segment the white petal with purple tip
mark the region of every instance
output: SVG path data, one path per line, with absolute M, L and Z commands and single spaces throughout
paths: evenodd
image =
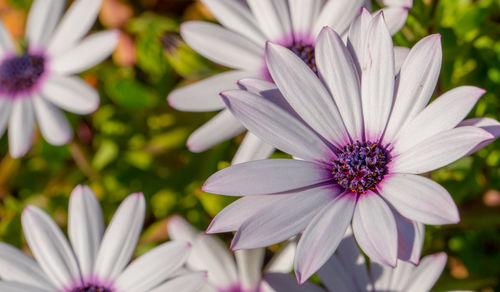
M 430 290 L 435 283 L 438 279 L 443 270 L 446 263 L 447 257 L 445 253 L 439 253 L 430 255 L 423 258 L 419 265 L 414 271 L 412 275 L 411 281 L 404 289 L 404 291 L 413 292 L 426 291 Z
M 78 114 L 88 114 L 93 112 L 98 108 L 100 101 L 98 92 L 79 77 L 53 76 L 45 82 L 42 91 L 42 96 L 55 105 L 67 111 Z
M 38 95 L 32 96 L 34 111 L 41 132 L 46 141 L 53 145 L 64 145 L 70 142 L 73 137 L 73 131 L 66 117 L 62 111 Z

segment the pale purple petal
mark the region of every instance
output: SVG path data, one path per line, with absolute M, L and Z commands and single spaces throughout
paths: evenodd
M 175 278 L 169 280 L 163 284 L 153 289 L 149 290 L 149 292 L 168 292 L 172 291 L 195 292 L 204 291 L 203 288 L 206 284 L 207 280 L 207 272 L 198 272 L 196 273 L 190 273 L 186 275 L 182 275 Z
M 291 37 L 292 25 L 289 12 L 288 1 L 286 0 L 276 0 L 272 1 L 266 0 L 246 0 L 262 32 L 266 34 L 268 40 L 279 41 L 287 37 Z
M 379 195 L 372 192 L 368 192 L 359 196 L 356 208 L 355 208 L 352 225 L 354 236 L 361 249 L 369 256 L 371 260 L 395 267 L 397 259 L 397 229 L 395 220 L 391 210 Z
M 420 256 L 422 249 L 424 241 L 425 233 L 425 226 L 421 223 L 410 220 L 402 216 L 396 211 L 393 208 L 392 210 L 396 221 L 398 233 L 398 259 L 410 262 L 414 264 L 418 264 L 420 260 Z
M 38 47 L 45 45 L 51 36 L 62 14 L 65 5 L 65 1 L 57 0 L 35 0 L 31 6 L 26 25 L 26 38 L 29 42 L 30 45 Z
M 26 284 L 17 282 L 12 282 L 4 281 L 0 280 L 0 291 L 5 292 L 49 292 L 54 290 L 48 289 L 44 289 L 39 287 Z
M 311 0 L 289 0 L 290 12 L 292 21 L 294 37 L 297 40 L 303 40 L 308 41 L 308 38 L 313 38 L 315 37 L 312 33 L 313 24 L 316 20 L 321 10 L 323 5 L 323 1 Z
M 219 25 L 202 21 L 190 21 L 181 25 L 181 35 L 188 45 L 200 54 L 216 63 L 232 68 L 258 71 L 262 66 L 262 57 L 264 44 L 257 44 L 241 35 L 237 33 L 224 28 Z
M 349 27 L 349 26 L 353 20 L 359 12 L 365 1 L 363 0 L 336 0 L 334 1 L 327 1 L 324 6 L 320 14 L 317 19 L 315 24 L 313 30 L 314 35 L 317 35 L 324 26 L 329 26 L 339 34 L 343 34 Z
M 169 235 L 170 239 L 190 242 L 192 243 L 196 238 L 196 237 L 200 232 L 195 228 L 187 221 L 183 217 L 175 215 L 168 219 L 167 224 L 167 231 Z
M 42 91 L 42 96 L 55 105 L 65 110 L 73 113 L 82 115 L 91 113 L 98 109 L 100 101 L 99 95 L 97 91 L 83 80 L 78 77 L 53 76 L 45 82 Z
M 291 239 L 285 243 L 274 255 L 264 269 L 265 273 L 273 273 L 277 272 L 284 273 L 288 273 L 292 271 L 297 244 L 295 239 Z
M 358 73 L 361 77 L 361 63 L 363 59 L 364 52 L 366 48 L 366 42 L 368 38 L 368 32 L 371 21 L 373 19 L 372 15 L 368 12 L 366 8 L 362 8 L 360 15 L 355 18 L 349 29 L 347 44 L 347 48 L 348 48 L 351 54 Z
M 260 285 L 262 274 L 261 273 L 266 250 L 263 247 L 258 249 L 242 250 L 235 251 L 236 262 L 238 267 L 239 278 L 243 289 L 246 291 L 257 291 Z
M 9 148 L 10 155 L 14 158 L 19 158 L 25 155 L 30 148 L 33 142 L 32 135 L 33 137 L 34 126 L 35 120 L 33 106 L 32 102 L 30 98 L 18 98 L 12 102 L 12 109 L 10 115 L 8 128 Z
M 393 159 L 392 166 L 390 166 L 391 172 L 398 173 L 410 173 L 417 174 L 431 171 L 447 165 L 465 156 L 477 146 L 483 143 L 494 139 L 495 137 L 483 129 L 470 126 L 465 126 L 452 129 L 433 136 L 421 142 Z
M 294 276 L 290 274 L 278 273 L 270 273 L 265 275 L 265 281 L 277 292 L 326 292 L 325 290 L 318 286 L 309 282 L 307 282 L 302 285 L 297 284 L 297 282 Z
M 397 47 L 394 47 L 395 68 L 395 73 L 398 74 L 399 74 L 399 72 L 410 51 L 410 49 L 405 47 L 401 47 L 395 46 Z
M 391 35 L 393 35 L 399 31 L 404 25 L 406 22 L 408 15 L 408 9 L 404 7 L 388 7 L 381 9 L 384 13 L 384 17 L 386 21 L 388 29 Z
M 322 165 L 317 163 L 292 159 L 266 159 L 268 160 L 252 161 L 235 165 L 224 169 L 214 174 L 208 178 L 202 188 L 206 192 L 217 194 L 235 196 L 258 195 L 279 193 L 312 186 L 332 180 L 331 170 Z
M 356 196 L 351 193 L 346 192 L 325 205 L 315 216 L 310 222 L 303 233 L 298 245 L 296 254 L 294 267 L 299 284 L 303 283 L 313 274 L 332 256 L 343 237 L 351 221 L 356 203 Z
M 488 132 L 496 138 L 500 137 L 500 123 L 497 121 L 493 119 L 489 118 L 471 118 L 473 119 L 469 119 L 462 122 L 458 125 L 459 127 L 468 126 L 473 126 L 478 127 Z M 495 140 L 490 140 L 480 144 L 470 151 L 467 155 L 469 155 L 488 145 Z
M 379 2 L 386 6 L 402 7 L 411 8 L 413 5 L 413 0 L 378 0 L 378 2 Z
M 410 284 L 409 282 L 404 289 L 404 291 L 412 292 L 427 291 L 431 289 L 440 276 L 443 270 L 447 260 L 447 257 L 445 253 L 439 253 L 430 255 L 423 258 L 419 265 L 414 271 L 410 280 Z
M 41 133 L 47 142 L 53 145 L 64 145 L 70 142 L 73 137 L 73 130 L 63 112 L 45 99 L 37 95 L 33 96 L 33 103 L 34 111 Z
M 256 160 L 268 159 L 275 150 L 273 146 L 265 142 L 250 132 L 247 132 L 234 157 L 233 156 L 232 164 L 236 164 Z

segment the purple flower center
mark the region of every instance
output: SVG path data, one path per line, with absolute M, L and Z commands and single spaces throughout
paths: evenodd
M 295 42 L 288 46 L 286 47 L 289 49 L 293 52 L 305 62 L 317 76 L 318 72 L 316 65 L 315 54 L 315 48 L 313 45 L 304 43 L 299 41 L 300 42 Z
M 111 289 L 103 287 L 92 285 L 86 285 L 88 286 L 81 287 L 77 287 L 72 289 L 71 292 L 113 292 Z
M 386 165 L 390 162 L 390 156 L 387 150 L 377 143 L 369 142 L 358 142 L 344 146 L 343 149 L 339 149 L 337 156 L 333 163 L 332 173 L 335 181 L 346 190 L 358 193 L 363 193 L 369 190 L 374 190 L 377 185 L 383 178 L 387 171 Z
M 14 56 L 3 60 L 3 61 L 0 65 L 0 92 L 9 95 L 16 95 L 24 91 L 31 90 L 37 83 L 45 70 L 45 58 L 40 55 L 34 55 L 26 54 L 19 56 Z

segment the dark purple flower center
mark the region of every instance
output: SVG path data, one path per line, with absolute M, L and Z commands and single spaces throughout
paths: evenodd
M 286 47 L 288 48 L 292 51 L 306 63 L 317 76 L 318 72 L 316 65 L 315 54 L 315 50 L 314 46 L 310 44 L 306 44 L 302 42 L 294 42 L 294 43 Z
M 337 156 L 333 163 L 332 173 L 335 181 L 346 190 L 358 193 L 363 193 L 369 190 L 374 190 L 377 185 L 383 178 L 387 171 L 386 165 L 390 162 L 390 156 L 387 150 L 377 143 L 369 142 L 358 142 L 344 146 L 343 149 L 339 149 Z
M 27 54 L 19 56 L 15 56 L 5 59 L 0 65 L 0 91 L 9 95 L 15 95 L 21 92 L 32 89 L 36 84 L 45 71 L 45 58 L 40 55 L 34 55 Z
M 111 289 L 103 287 L 92 285 L 86 285 L 88 286 L 81 287 L 77 287 L 72 289 L 71 292 L 113 292 Z

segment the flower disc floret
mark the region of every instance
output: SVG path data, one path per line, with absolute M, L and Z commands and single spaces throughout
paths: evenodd
M 338 184 L 346 190 L 358 193 L 363 193 L 369 190 L 374 190 L 377 185 L 383 178 L 387 171 L 387 165 L 391 159 L 388 151 L 377 143 L 371 142 L 362 142 L 358 141 L 354 143 L 347 145 L 340 149 L 336 158 L 333 162 L 333 167 L 332 171 L 334 179 Z
M 0 91 L 10 95 L 15 95 L 21 92 L 32 89 L 37 83 L 45 71 L 45 58 L 40 55 L 34 55 L 27 54 L 19 56 L 15 56 L 5 59 L 0 65 Z
M 293 52 L 306 63 L 311 70 L 317 75 L 318 74 L 318 70 L 316 65 L 315 52 L 315 48 L 312 44 L 308 44 L 301 42 L 294 42 L 294 43 L 286 47 L 289 49 Z
M 72 289 L 71 292 L 113 292 L 110 289 L 98 286 L 92 285 L 87 285 L 89 286 L 81 287 L 77 287 Z

